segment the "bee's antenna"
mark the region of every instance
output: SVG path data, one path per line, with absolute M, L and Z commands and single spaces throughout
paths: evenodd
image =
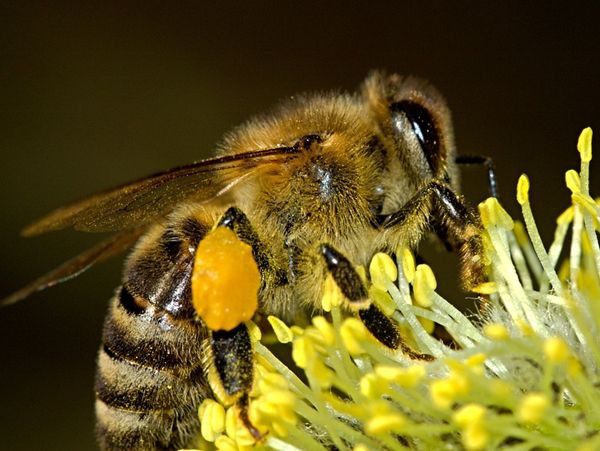
M 488 185 L 490 194 L 492 197 L 499 198 L 497 186 L 497 180 L 495 172 L 495 167 L 492 158 L 487 156 L 477 155 L 463 155 L 455 157 L 455 163 L 461 165 L 476 165 L 483 166 L 486 168 L 488 175 Z

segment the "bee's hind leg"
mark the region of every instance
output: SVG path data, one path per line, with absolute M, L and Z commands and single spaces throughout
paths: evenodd
M 230 320 L 232 315 L 240 315 L 233 327 L 224 321 L 215 321 L 214 327 L 207 323 L 210 333 L 206 345 L 206 359 L 204 367 L 211 387 L 217 398 L 226 405 L 235 404 L 239 409 L 239 417 L 243 424 L 257 441 L 262 439 L 261 433 L 253 425 L 248 415 L 249 398 L 254 376 L 254 352 L 249 332 L 245 322 L 249 317 L 240 314 L 238 302 L 229 302 L 227 298 L 231 293 L 216 293 L 226 298 L 221 300 L 221 308 L 228 307 L 221 315 Z M 252 261 L 237 261 L 227 262 L 241 275 L 248 272 L 244 265 L 255 265 L 260 275 L 260 284 L 285 284 L 287 280 L 285 272 L 277 269 L 269 251 L 259 238 L 246 215 L 238 207 L 231 207 L 222 215 L 217 224 L 217 228 L 224 227 L 230 229 L 239 240 L 252 248 Z M 210 318 L 221 318 L 217 313 Z M 202 305 L 210 305 L 209 299 Z
M 389 318 L 374 304 L 369 300 L 367 291 L 360 277 L 350 262 L 345 256 L 328 244 L 323 244 L 319 249 L 326 263 L 329 272 L 345 297 L 351 310 L 355 311 L 366 327 L 377 340 L 387 347 L 395 350 L 400 349 L 411 358 L 421 360 L 433 360 L 432 356 L 416 352 L 405 343 L 394 321 Z
M 222 216 L 218 222 L 218 226 L 223 226 L 229 228 L 237 235 L 239 239 L 252 247 L 253 255 L 261 275 L 262 284 L 280 285 L 284 285 L 288 283 L 288 277 L 286 271 L 277 267 L 273 262 L 273 259 L 267 248 L 259 238 L 246 215 L 238 207 L 230 207 Z
M 244 425 L 256 440 L 260 440 L 263 436 L 252 424 L 248 415 L 248 395 L 253 385 L 254 361 L 253 351 L 249 333 L 245 324 L 241 324 L 235 328 L 229 331 L 220 330 L 216 331 L 211 331 L 208 343 L 210 359 L 210 365 L 208 370 L 209 382 L 218 398 L 228 404 L 236 404 L 240 410 L 239 416 Z

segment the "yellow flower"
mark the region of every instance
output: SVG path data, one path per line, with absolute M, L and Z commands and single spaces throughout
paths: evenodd
M 413 283 L 416 268 L 414 255 L 408 248 L 404 248 L 401 250 L 402 260 L 402 268 L 405 279 L 410 283 Z
M 370 335 L 368 331 L 362 322 L 355 318 L 348 318 L 343 322 L 340 333 L 344 345 L 350 354 L 355 355 L 359 355 L 365 352 L 361 342 L 364 342 L 368 340 Z
M 415 275 L 413 283 L 415 304 L 424 307 L 430 307 L 432 304 L 432 295 L 437 287 L 437 282 L 432 270 L 431 267 L 425 264 L 421 264 L 416 267 Z
M 469 389 L 469 383 L 465 376 L 455 371 L 451 371 L 449 375 L 444 379 L 436 380 L 430 384 L 430 393 L 433 401 L 439 408 L 446 409 L 452 405 L 456 399 L 467 393 Z
M 565 362 L 570 355 L 570 352 L 567 344 L 562 338 L 558 337 L 551 337 L 546 339 L 544 343 L 544 352 L 549 361 L 553 363 L 561 363 Z
M 464 406 L 459 409 L 453 416 L 453 421 L 459 426 L 463 428 L 483 421 L 486 410 L 483 406 L 476 404 L 471 403 Z
M 396 280 L 398 276 L 398 271 L 396 265 L 389 255 L 380 252 L 374 255 L 369 266 L 369 271 L 373 285 L 381 289 L 386 290 L 387 288 L 387 284 Z
M 484 332 L 486 336 L 493 340 L 498 340 L 496 341 L 505 340 L 509 337 L 508 329 L 502 324 L 495 323 L 497 324 L 486 324 L 484 327 Z
M 426 375 L 426 370 L 423 365 L 415 364 L 406 368 L 393 366 L 385 366 L 381 365 L 376 367 L 375 370 L 376 374 L 383 379 L 389 382 L 393 382 L 404 388 L 411 388 L 416 386 Z
M 225 429 L 225 410 L 222 405 L 211 399 L 206 399 L 201 405 L 198 412 L 201 424 L 201 433 L 203 438 L 212 443 Z
M 297 338 L 293 341 L 292 356 L 294 361 L 298 367 L 303 368 L 307 368 L 310 362 L 314 360 L 317 356 L 316 351 L 312 342 L 308 337 L 303 336 Z
M 592 133 L 593 135 L 592 128 L 588 127 L 583 130 L 578 139 L 577 148 L 581 155 L 581 160 L 586 163 L 590 162 L 592 158 L 592 147 L 591 143 L 592 139 Z
M 405 417 L 398 413 L 393 413 L 395 414 L 378 415 L 367 421 L 365 428 L 366 432 L 373 435 L 392 432 L 401 432 L 406 423 Z
M 524 396 L 518 409 L 518 416 L 521 421 L 528 423 L 539 423 L 543 417 L 550 405 L 550 402 L 546 395 L 539 393 L 531 393 Z
M 322 307 L 324 311 L 328 312 L 332 311 L 330 310 L 341 305 L 343 301 L 343 295 L 340 289 L 330 273 L 326 278 L 324 288 L 322 300 Z
M 600 347 L 596 339 L 600 324 L 600 308 L 597 301 L 600 291 L 600 247 L 597 234 L 599 205 L 589 193 L 591 129 L 580 136 L 581 171 L 567 173 L 569 187 L 573 189 L 572 204 L 558 218 L 552 243 L 544 243 L 537 230 L 529 198 L 529 178 L 522 176 L 516 189 L 525 225 L 514 221 L 495 198 L 480 203 L 485 260 L 491 278 L 475 289 L 486 297 L 474 313 L 464 314 L 436 293 L 435 266 L 416 265 L 410 249 L 398 248 L 399 269 L 387 254 L 377 254 L 369 266 L 371 284 L 362 267 L 358 270 L 369 294 L 369 299 L 394 321 L 406 344 L 393 350 L 376 341 L 355 312 L 343 312 L 343 295 L 330 276 L 324 286 L 323 316 L 315 316 L 309 326 L 287 325 L 274 317 L 268 318 L 283 349 L 281 361 L 261 341 L 260 329 L 253 322 L 247 322 L 257 357 L 254 385 L 249 395 L 249 420 L 265 437 L 257 443 L 239 417 L 239 406 L 225 408 L 215 401 L 205 401 L 199 410 L 202 435 L 218 449 L 230 451 L 259 447 L 273 450 L 334 448 L 361 451 L 368 449 L 444 449 L 460 443 L 467 450 L 489 449 L 519 436 L 523 449 L 571 449 L 574 442 L 593 450 L 596 446 L 597 421 L 600 405 L 595 384 L 600 363 Z M 297 367 L 293 371 L 282 362 L 290 353 Z M 434 326 L 444 334 L 442 341 L 427 333 Z M 420 359 L 418 354 L 435 356 L 435 360 Z M 404 351 L 407 346 L 415 350 L 413 356 Z M 550 394 L 553 387 L 559 387 L 559 395 Z
M 517 198 L 518 202 L 522 205 L 529 202 L 529 189 L 530 185 L 528 177 L 523 173 L 518 180 L 517 191 Z
M 489 439 L 489 435 L 482 423 L 477 425 L 468 427 L 464 430 L 462 435 L 463 443 L 468 450 L 479 450 L 484 448 L 487 444 Z
M 288 343 L 292 341 L 294 335 L 291 329 L 282 321 L 278 318 L 271 315 L 267 318 L 279 342 L 284 343 Z

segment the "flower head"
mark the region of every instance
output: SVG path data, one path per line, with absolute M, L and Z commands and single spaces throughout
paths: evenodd
M 491 279 L 476 290 L 486 297 L 483 305 L 475 315 L 465 315 L 439 295 L 433 269 L 425 265 L 417 265 L 409 249 L 397 249 L 397 262 L 387 254 L 377 254 L 371 263 L 367 283 L 371 300 L 398 323 L 406 341 L 416 352 L 437 357 L 432 361 L 416 361 L 402 351 L 392 352 L 378 343 L 358 318 L 343 314 L 341 294 L 332 280 L 327 282 L 323 304 L 324 316 L 316 316 L 308 327 L 288 326 L 276 318 L 268 318 L 278 340 L 289 347 L 299 375 L 283 364 L 265 345 L 255 342 L 259 365 L 250 403 L 251 419 L 267 437 L 257 445 L 273 449 L 446 449 L 469 449 L 500 448 L 514 442 L 524 449 L 572 449 L 575 442 L 583 449 L 597 449 L 600 424 L 600 302 L 600 247 L 598 241 L 600 205 L 589 193 L 589 163 L 591 159 L 591 129 L 585 129 L 579 140 L 581 170 L 567 174 L 567 184 L 572 193 L 572 205 L 558 218 L 553 242 L 548 247 L 542 242 L 533 215 L 527 176 L 520 177 L 516 195 L 522 210 L 523 224 L 513 219 L 495 199 L 489 199 L 479 206 L 484 229 L 483 238 Z M 255 443 L 235 419 L 235 407 L 225 410 L 214 401 L 205 401 L 200 410 L 203 439 L 214 442 L 219 449 L 240 449 Z M 431 334 L 433 325 L 443 328 L 453 343 L 438 340 Z

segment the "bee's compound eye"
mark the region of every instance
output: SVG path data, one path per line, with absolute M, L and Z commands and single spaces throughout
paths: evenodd
M 420 104 L 407 100 L 393 103 L 391 107 L 393 125 L 397 128 L 399 133 L 407 133 L 402 129 L 404 122 L 400 115 L 404 116 L 410 125 L 422 149 L 431 169 L 434 173 L 437 171 L 440 148 L 440 141 L 438 131 L 434 119 L 428 110 Z

